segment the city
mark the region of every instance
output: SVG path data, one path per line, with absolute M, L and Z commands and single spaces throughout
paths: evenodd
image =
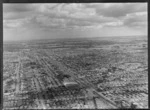
M 3 64 L 4 62 L 3 71 L 3 92 L 4 96 L 3 102 L 5 110 L 11 108 L 18 109 L 29 109 L 36 108 L 40 109 L 77 108 L 105 109 L 112 108 L 131 108 L 135 107 L 140 108 L 148 108 L 148 68 L 147 37 L 145 36 L 141 38 L 136 36 L 137 40 L 136 42 L 132 39 L 118 41 L 110 38 L 81 39 L 47 40 L 48 41 L 41 40 L 37 41 L 15 42 L 4 42 Z
M 11 1 L 7 0 L 3 5 L 3 90 L 3 110 L 14 109 L 148 109 L 148 30 L 148 3 L 144 2 L 137 2 L 133 3 L 129 2 L 121 3 L 98 3 L 94 2 L 88 3 L 16 3 L 11 3 Z

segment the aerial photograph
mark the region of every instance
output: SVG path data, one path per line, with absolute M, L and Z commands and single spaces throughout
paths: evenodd
M 16 109 L 116 109 L 129 108 L 134 109 L 139 108 L 144 109 L 148 108 L 148 32 L 147 3 L 141 3 L 31 3 L 3 3 L 3 110 Z

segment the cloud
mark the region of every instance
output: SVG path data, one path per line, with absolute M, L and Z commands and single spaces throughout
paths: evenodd
M 55 25 L 55 27 L 63 27 L 68 28 L 79 27 L 83 28 L 87 27 L 91 27 L 93 24 L 93 27 L 99 25 L 104 24 L 102 23 L 117 22 L 119 21 L 116 18 L 108 17 L 97 15 L 95 9 L 93 8 L 87 8 L 85 5 L 85 4 L 53 4 L 51 5 L 48 4 L 44 5 L 46 4 L 40 6 L 39 11 L 42 15 L 40 17 L 40 23 L 41 23 L 47 27 L 48 26 L 52 27 L 53 26 Z M 60 20 L 61 22 L 63 18 L 63 22 L 60 23 Z M 54 21 L 56 21 L 55 23 L 54 25 Z M 37 19 L 39 19 L 38 17 Z M 55 20 L 52 20 L 53 19 Z
M 135 13 L 127 14 L 127 15 L 124 19 L 124 25 L 130 27 L 140 27 L 147 26 L 147 12 L 137 12 Z
M 17 19 L 21 19 L 27 17 L 32 16 L 36 14 L 37 14 L 37 12 L 39 4 L 3 4 L 3 19 L 7 20 L 5 19 L 12 19 L 10 20 L 15 19 L 13 20 Z
M 99 4 L 101 5 L 97 4 L 87 4 L 86 6 L 88 7 L 95 8 L 97 13 L 97 14 L 109 17 L 114 17 L 116 18 L 125 16 L 130 13 L 140 12 L 144 12 L 147 11 L 147 4 L 145 3 L 107 3 L 103 4 Z
M 43 27 L 48 28 L 46 27 L 58 28 L 83 27 L 88 27 L 95 26 L 99 27 L 108 26 L 119 26 L 123 25 L 130 26 L 138 24 L 136 25 L 141 25 L 146 24 L 146 20 L 145 17 L 147 13 L 146 12 L 146 4 L 144 3 L 116 3 L 106 3 L 82 4 L 77 4 L 73 3 L 71 4 L 4 4 L 4 20 L 5 20 L 4 24 L 7 23 L 5 26 L 8 27 L 15 27 L 20 26 L 24 23 L 28 23 L 26 22 L 22 22 L 27 20 L 26 17 L 27 19 L 32 21 L 28 21 L 33 25 L 34 23 L 36 26 Z M 137 14 L 144 13 L 144 18 L 140 15 Z M 16 21 L 18 18 L 18 24 Z M 30 24 L 27 25 L 31 26 Z M 14 24 L 13 22 L 14 19 Z
M 39 23 L 39 25 L 47 28 L 49 27 L 50 28 L 60 28 L 65 27 L 65 20 L 60 18 L 52 18 L 48 16 L 41 15 L 39 16 L 38 16 L 35 18 L 37 23 Z
M 114 22 L 104 23 L 104 26 L 113 26 L 114 27 L 119 26 L 123 26 L 124 23 L 121 21 L 117 21 L 119 22 Z
M 70 4 L 62 3 L 52 3 L 50 4 L 3 4 L 3 25 L 5 32 L 9 29 L 13 30 L 14 28 L 14 36 L 16 28 L 21 30 L 22 28 L 25 32 L 25 28 L 27 30 L 26 33 L 28 35 L 33 34 L 37 31 L 42 34 L 49 33 L 54 36 L 59 32 L 60 33 L 56 35 L 62 35 L 67 36 L 72 35 L 71 32 L 79 36 L 85 35 L 89 36 L 90 35 L 103 34 L 103 35 L 112 34 L 114 29 L 115 32 L 113 33 L 118 34 L 117 31 L 118 29 L 120 33 L 119 35 L 124 34 L 123 32 L 137 33 L 140 31 L 135 29 L 141 29 L 141 34 L 144 29 L 143 33 L 144 33 L 147 27 L 147 4 L 145 3 L 77 3 L 68 3 Z M 107 30 L 107 34 L 105 34 L 103 33 L 106 32 Z M 30 31 L 34 29 L 34 32 Z M 97 32 L 101 30 L 101 33 Z
M 23 19 L 8 20 L 3 20 L 3 24 L 4 28 L 14 28 L 23 27 L 21 26 L 29 22 L 30 20 L 29 19 L 31 18 L 25 18 Z
M 35 11 L 38 5 L 32 4 L 21 4 L 17 3 L 19 4 L 3 4 L 3 10 L 4 14 L 6 12 L 18 12 L 16 13 L 22 12 L 23 13 L 24 12 Z

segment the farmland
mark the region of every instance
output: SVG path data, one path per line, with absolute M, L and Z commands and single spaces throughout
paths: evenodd
M 133 106 L 139 108 L 148 108 L 148 57 L 147 36 L 132 36 L 134 37 L 130 37 L 98 38 L 89 38 L 67 39 L 36 40 L 32 41 L 12 42 L 4 42 L 3 47 L 3 105 L 4 109 L 14 108 L 15 109 L 49 109 L 66 108 L 66 109 L 75 108 L 132 108 Z M 68 85 L 63 84 L 67 83 Z

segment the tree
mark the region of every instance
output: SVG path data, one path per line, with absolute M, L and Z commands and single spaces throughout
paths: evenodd
M 132 102 L 131 105 L 132 110 L 133 109 L 137 108 L 137 105 Z

